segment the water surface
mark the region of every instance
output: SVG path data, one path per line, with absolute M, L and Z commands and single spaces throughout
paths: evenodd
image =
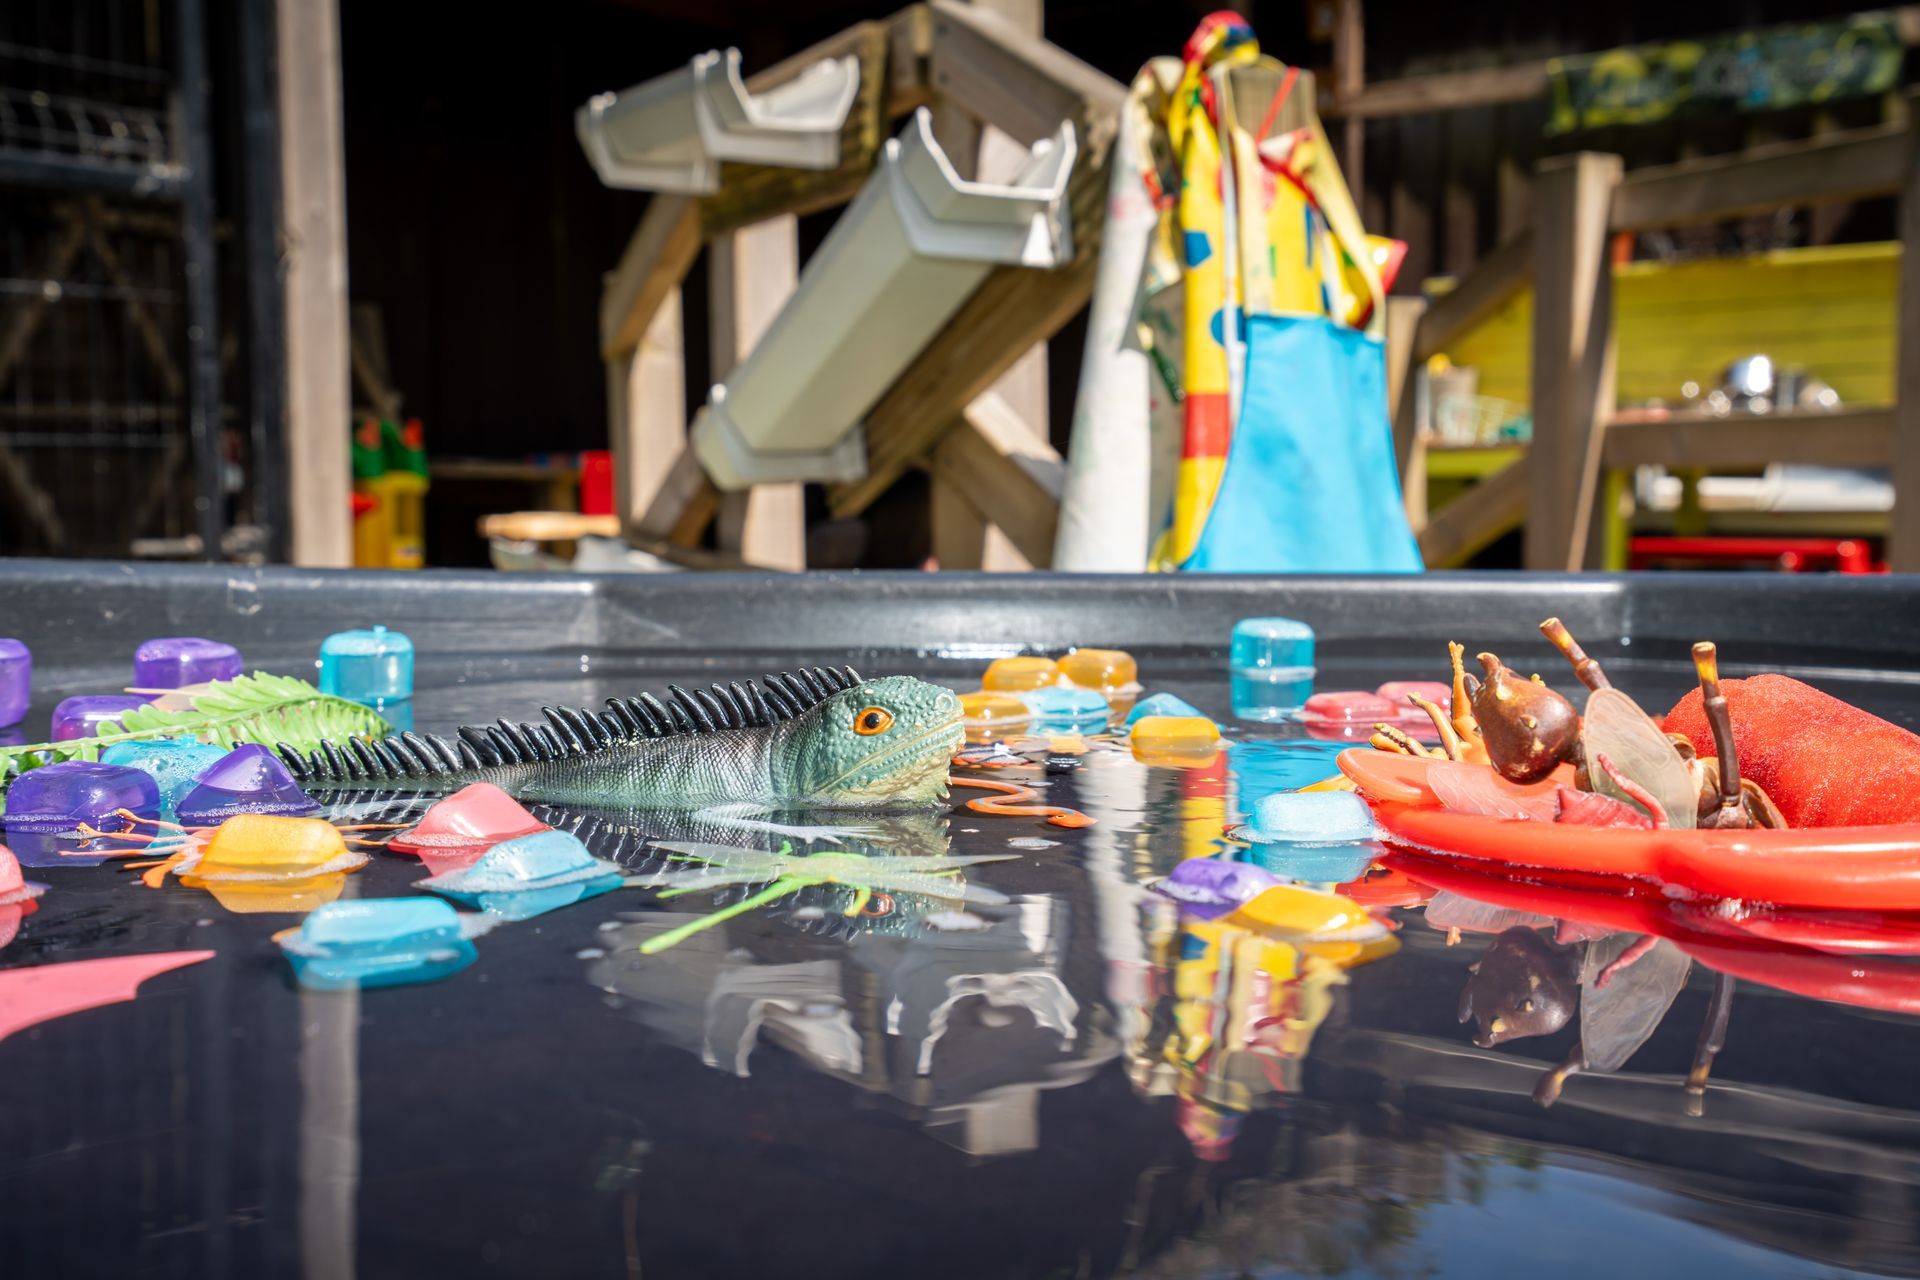
M 955 808 L 846 844 L 874 855 L 1018 853 L 965 874 L 1012 901 L 968 914 L 902 898 L 886 914 L 846 918 L 846 890 L 814 889 L 645 958 L 634 948 L 663 929 L 731 900 L 725 892 L 663 904 L 630 889 L 493 931 L 472 968 L 434 985 L 343 995 L 300 991 L 269 936 L 293 917 L 230 914 L 196 889 L 147 890 L 116 868 L 33 873 L 53 888 L 0 955 L 3 968 L 133 952 L 211 947 L 215 961 L 151 980 L 138 1000 L 50 1022 L 0 1043 L 0 1242 L 9 1276 L 767 1275 L 929 1277 L 1909 1273 L 1920 1269 L 1914 1187 L 1920 1179 L 1920 1020 L 1742 981 L 1699 1116 L 1682 1088 L 1715 977 L 1698 959 L 1654 1031 L 1617 1073 L 1574 1076 L 1551 1109 L 1529 1095 L 1572 1046 L 1574 1029 L 1479 1049 L 1456 1016 L 1463 986 L 1498 933 L 1430 927 L 1419 907 L 1392 909 L 1398 953 L 1351 965 L 1209 933 L 1142 888 L 1186 857 L 1218 850 L 1223 825 L 1261 794 L 1324 777 L 1339 745 L 1306 740 L 1296 726 L 1233 724 L 1223 671 L 1147 660 L 1141 677 L 1228 723 L 1234 746 L 1213 770 L 1145 770 L 1123 752 L 1093 752 L 1073 774 L 1031 776 L 1099 822 L 1082 831 Z M 589 662 L 577 673 L 506 660 L 482 672 L 423 668 L 413 727 L 432 730 L 692 681 L 756 675 L 718 660 L 696 672 Z M 1443 675 L 1436 657 L 1381 646 L 1322 658 L 1321 689 Z M 602 853 L 640 867 L 671 823 L 654 815 L 554 813 Z M 1687 687 L 1686 667 L 1624 654 L 1609 663 L 1615 679 L 1657 712 Z M 1920 721 L 1914 684 L 1823 679 L 1822 686 L 1909 726 Z M 413 859 L 378 855 L 346 891 L 364 897 L 405 894 L 424 873 Z M 971 688 L 952 663 L 927 662 L 925 673 Z

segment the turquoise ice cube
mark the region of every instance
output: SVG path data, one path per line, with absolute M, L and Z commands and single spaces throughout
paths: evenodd
M 468 966 L 477 956 L 454 907 L 434 897 L 329 902 L 310 913 L 299 928 L 276 935 L 301 985 L 323 990 L 381 987 L 438 980 Z
M 1155 693 L 1138 701 L 1126 717 L 1125 724 L 1130 728 L 1139 720 L 1150 716 L 1159 717 L 1202 717 L 1203 713 L 1181 698 L 1168 693 Z
M 227 756 L 227 749 L 188 737 L 123 742 L 106 748 L 99 757 L 102 763 L 138 769 L 153 777 L 159 789 L 163 818 L 172 818 L 180 800 L 196 786 L 198 775 Z
M 1106 699 L 1092 690 L 1070 687 L 1050 687 L 1032 690 L 1019 695 L 1034 715 L 1030 731 L 1037 734 L 1056 733 L 1096 733 L 1104 731 L 1109 723 L 1110 709 Z
M 369 629 L 348 630 L 328 636 L 321 645 L 319 689 L 326 693 L 370 706 L 410 699 L 413 689 L 414 647 L 406 635 L 379 625 Z
M 1315 640 L 1312 626 L 1294 619 L 1269 617 L 1243 619 L 1235 624 L 1230 645 L 1230 691 L 1235 717 L 1260 721 L 1276 721 L 1288 718 L 1311 696 L 1315 669 Z

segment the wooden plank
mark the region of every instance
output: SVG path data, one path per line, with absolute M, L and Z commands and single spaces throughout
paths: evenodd
M 1734 155 L 1703 158 L 1637 171 L 1620 182 L 1609 222 L 1614 230 L 1639 230 L 1717 221 L 1786 207 L 1888 194 L 1900 191 L 1908 147 L 1904 128 L 1876 128 L 1754 148 Z
M 1579 152 L 1542 164 L 1536 182 L 1532 404 L 1535 424 L 1528 457 L 1529 485 L 1524 567 L 1536 570 L 1576 570 L 1583 567 L 1598 488 L 1603 428 L 1613 413 L 1615 353 L 1607 219 L 1623 162 L 1616 156 Z
M 718 510 L 720 493 L 706 475 L 691 447 L 683 447 L 668 468 L 629 541 L 640 547 L 652 540 L 682 547 L 696 547 Z
M 1046 440 L 1036 435 L 1018 412 L 991 392 L 976 399 L 953 427 L 942 435 L 931 456 L 935 477 L 957 490 L 988 521 L 999 528 L 1030 566 L 1045 567 L 1051 561 L 1065 476 L 1065 462 Z
M 1368 119 L 1412 115 L 1425 115 L 1443 111 L 1531 100 L 1543 96 L 1549 86 L 1545 61 L 1461 72 L 1428 75 L 1369 84 L 1352 96 L 1342 96 L 1331 84 L 1321 98 L 1320 113 L 1325 119 Z
M 376 304 L 353 304 L 349 313 L 349 346 L 351 367 L 354 379 L 376 415 L 391 420 L 398 420 L 404 398 L 392 383 L 381 310 Z
M 1493 251 L 1451 289 L 1433 299 L 1421 321 L 1413 346 L 1413 360 L 1417 365 L 1449 349 L 1460 339 L 1530 285 L 1534 264 L 1533 232 L 1526 231 Z
M 1051 408 L 1047 343 L 1041 341 L 1027 350 L 968 410 L 956 430 L 967 430 L 965 418 L 998 420 L 1029 442 L 1037 438 L 1048 455 L 1053 452 L 1047 444 Z M 984 183 L 1012 182 L 1031 153 L 1026 145 L 991 124 L 975 125 L 974 165 L 969 175 Z M 973 493 L 974 505 L 1005 534 L 1005 539 L 992 539 L 983 557 L 989 566 L 1004 557 L 996 549 L 999 541 L 1010 541 L 1018 547 L 1024 568 L 1051 562 L 1051 541 L 1040 547 L 1005 527 L 1000 519 L 1001 505 Z M 971 0 L 974 8 L 994 13 L 1025 35 L 1038 39 L 1044 36 L 1044 14 L 1041 0 Z M 1058 488 L 1052 496 L 1052 523 L 1057 524 Z M 953 99 L 942 99 L 942 105 L 951 108 Z
M 277 25 L 287 363 L 287 468 L 291 477 L 291 559 L 298 565 L 343 567 L 352 564 L 351 479 L 348 424 L 351 410 L 339 25 L 336 0 L 277 0 Z
M 931 477 L 930 508 L 931 553 L 937 567 L 944 570 L 978 570 L 983 568 L 989 524 L 955 484 L 937 472 Z
M 1333 90 L 1336 100 L 1351 101 L 1360 97 L 1364 87 L 1365 44 L 1362 0 L 1336 0 L 1335 27 L 1332 40 Z M 1364 119 L 1350 115 L 1339 123 L 1338 129 L 1341 140 L 1339 163 L 1355 207 L 1364 209 Z
M 763 335 L 795 289 L 799 270 L 797 218 L 785 215 L 721 236 L 709 246 L 709 283 L 710 371 L 713 382 L 723 382 Z M 805 504 L 802 484 L 761 485 L 721 497 L 718 541 L 723 550 L 735 551 L 749 564 L 792 571 L 805 569 Z
M 1625 469 L 1642 465 L 1735 471 L 1762 469 L 1771 463 L 1861 467 L 1888 466 L 1892 460 L 1896 412 L 1888 407 L 1846 409 L 1830 413 L 1800 412 L 1757 416 L 1713 417 L 1688 414 L 1648 421 L 1613 422 L 1605 430 L 1603 458 L 1607 469 Z
M 667 293 L 639 347 L 629 355 L 608 361 L 610 420 L 617 511 L 632 534 L 637 534 L 663 491 L 676 462 L 685 454 L 687 421 L 685 407 L 685 374 L 680 293 L 677 287 Z
M 984 516 L 958 487 L 937 472 L 933 475 L 930 502 L 931 540 L 934 566 L 944 570 L 1019 572 L 1031 570 L 1032 566 L 1005 533 Z
M 1021 30 L 1001 16 L 949 0 L 933 0 L 933 46 L 930 62 L 934 90 L 954 99 L 979 118 L 1028 145 L 1055 134 L 1063 120 L 1074 120 L 1081 129 L 1080 146 L 1103 154 L 1114 133 L 1127 90 L 1121 84 L 1054 45 Z
M 677 291 L 701 250 L 702 238 L 699 204 L 686 196 L 655 194 L 616 268 L 607 276 L 602 292 L 600 323 L 603 359 L 611 360 L 635 350 L 669 292 Z
M 1903 248 L 1899 279 L 1898 312 L 1899 357 L 1892 441 L 1892 476 L 1896 490 L 1887 543 L 1887 563 L 1896 572 L 1920 572 L 1920 115 L 1909 96 L 1905 163 L 1900 206 L 1899 229 Z
M 1423 559 L 1429 568 L 1458 568 L 1479 551 L 1527 519 L 1529 471 L 1525 458 L 1488 477 L 1456 500 L 1432 514 L 1418 538 Z
M 1386 300 L 1385 335 L 1388 388 L 1388 407 L 1393 429 L 1396 464 L 1403 493 L 1403 504 L 1412 529 L 1418 534 L 1427 521 L 1425 446 L 1417 433 L 1415 384 L 1419 367 L 1413 358 L 1415 340 L 1428 304 L 1424 299 L 1391 297 Z
M 932 89 L 929 62 L 932 46 L 932 15 L 924 4 L 914 4 L 892 16 L 888 21 L 889 60 L 888 65 L 888 115 L 894 119 L 909 114 L 920 106 L 931 106 L 935 99 Z

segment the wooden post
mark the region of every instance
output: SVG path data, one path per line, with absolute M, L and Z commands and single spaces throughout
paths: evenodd
M 1534 431 L 1529 453 L 1524 565 L 1532 570 L 1578 570 L 1584 565 L 1596 501 L 1604 431 L 1615 405 L 1615 344 L 1611 320 L 1612 292 L 1608 224 L 1613 196 L 1623 168 L 1619 156 L 1580 152 L 1543 163 L 1536 177 L 1532 396 Z
M 287 359 L 287 458 L 291 511 L 291 560 L 297 565 L 340 567 L 352 564 L 350 429 L 351 403 L 339 31 L 336 0 L 277 0 Z
M 1010 181 L 1029 154 L 1027 147 L 998 128 L 984 123 L 953 99 L 940 99 L 934 105 L 936 136 L 959 173 L 983 182 Z M 1048 436 L 1050 413 L 1047 344 L 1041 340 L 1016 359 L 985 394 L 996 401 L 985 412 L 1002 419 L 1009 411 L 1043 442 Z M 1021 540 L 1001 531 L 995 535 L 990 519 L 979 527 L 983 544 L 978 552 L 965 556 L 967 565 L 947 566 L 995 569 L 1026 569 L 1050 561 L 1050 548 L 1036 559 L 1013 549 Z M 973 8 L 991 13 L 1026 35 L 1042 39 L 1044 23 L 1042 0 L 971 0 Z M 968 525 L 955 515 L 945 523 L 949 543 Z M 937 451 L 932 461 L 937 473 L 942 464 Z M 986 509 L 974 504 L 976 514 Z M 935 553 L 945 567 L 947 560 Z
M 685 377 L 680 291 L 676 284 L 662 295 L 636 349 L 607 359 L 611 447 L 615 464 L 616 511 L 630 536 L 638 534 L 646 513 L 660 493 L 686 444 Z
M 722 382 L 765 332 L 796 287 L 799 269 L 797 217 L 784 215 L 720 236 L 708 245 L 710 316 L 710 369 L 713 382 Z M 791 571 L 805 569 L 805 487 L 797 483 L 763 485 L 722 496 L 719 515 L 719 546 L 736 551 L 750 564 Z
M 1902 248 L 1899 284 L 1898 319 L 1899 354 L 1892 445 L 1892 473 L 1895 501 L 1890 523 L 1887 551 L 1888 566 L 1896 572 L 1920 572 L 1920 113 L 1908 109 L 1907 161 L 1901 193 L 1899 223 Z
M 957 423 L 949 428 L 934 447 L 930 463 L 938 483 L 956 490 L 993 529 L 977 553 L 983 569 L 1026 569 L 1049 563 L 1057 531 L 1060 500 L 1065 481 L 1065 464 L 1060 455 L 996 394 L 989 392 L 973 401 Z
M 931 508 L 932 548 L 934 559 L 942 570 L 1024 571 L 1033 567 L 1002 531 L 988 520 L 957 485 L 936 469 L 932 475 Z
M 1336 101 L 1346 102 L 1358 97 L 1364 86 L 1365 45 L 1362 0 L 1336 0 L 1337 7 L 1333 45 L 1333 76 Z M 1339 156 L 1340 166 L 1356 208 L 1364 208 L 1364 118 L 1348 114 L 1341 123 L 1342 144 Z
M 1416 336 L 1428 303 L 1422 297 L 1386 299 L 1385 336 L 1388 388 L 1388 410 L 1393 429 L 1395 458 L 1403 492 L 1403 503 L 1410 525 L 1417 536 L 1428 519 L 1425 447 L 1417 432 L 1415 389 L 1421 363 L 1416 360 Z

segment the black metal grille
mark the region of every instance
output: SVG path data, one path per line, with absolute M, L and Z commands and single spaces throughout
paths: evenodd
M 246 432 L 234 432 L 221 387 L 237 363 L 218 321 L 207 37 L 203 0 L 26 0 L 0 7 L 0 426 L 0 553 L 88 556 L 221 554 L 243 463 Z

